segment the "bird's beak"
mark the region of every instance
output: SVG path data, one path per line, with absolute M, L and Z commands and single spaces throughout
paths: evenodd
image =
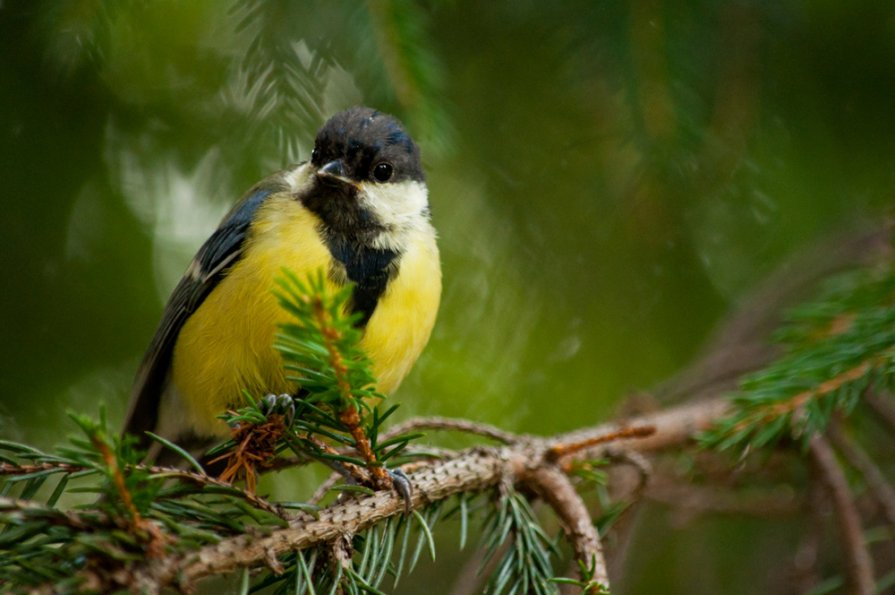
M 342 160 L 337 159 L 329 162 L 316 171 L 317 178 L 325 182 L 331 183 L 335 182 L 354 187 L 359 188 L 358 183 L 346 176 L 346 168 Z
M 344 166 L 341 160 L 332 160 L 317 171 L 318 175 L 325 175 L 333 177 L 342 178 L 344 174 Z

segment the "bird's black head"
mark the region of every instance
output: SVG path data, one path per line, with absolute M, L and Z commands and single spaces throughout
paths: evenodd
M 383 183 L 410 181 L 424 182 L 419 149 L 396 118 L 366 107 L 354 107 L 335 115 L 327 121 L 317 134 L 311 162 L 319 171 L 360 183 L 364 182 Z

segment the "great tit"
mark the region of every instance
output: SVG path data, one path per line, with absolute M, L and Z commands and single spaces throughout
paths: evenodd
M 149 430 L 194 451 L 228 435 L 227 425 L 218 418 L 226 409 L 244 404 L 243 390 L 253 395 L 296 394 L 301 389 L 288 380 L 280 357 L 273 347 L 278 325 L 287 319 L 272 290 L 284 267 L 302 277 L 321 271 L 332 286 L 354 283 L 350 305 L 363 329 L 362 347 L 371 360 L 379 391 L 386 395 L 395 390 L 414 364 L 428 340 L 435 321 L 441 294 L 441 271 L 435 231 L 432 225 L 419 149 L 398 119 L 366 107 L 355 107 L 334 115 L 318 132 L 310 160 L 273 175 L 258 183 L 234 206 L 197 253 L 167 302 L 159 325 L 137 372 L 124 431 L 144 438 Z M 155 443 L 150 458 L 159 453 Z

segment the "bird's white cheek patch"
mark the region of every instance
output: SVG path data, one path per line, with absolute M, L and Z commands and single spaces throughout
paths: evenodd
M 391 229 L 398 231 L 413 227 L 424 218 L 420 217 L 428 204 L 427 191 L 425 184 L 415 181 L 405 181 L 401 182 L 381 184 L 369 183 L 363 183 L 362 188 L 364 206 L 368 207 L 379 219 L 382 224 Z

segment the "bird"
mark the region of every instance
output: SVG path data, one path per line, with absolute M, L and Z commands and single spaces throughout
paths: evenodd
M 301 389 L 287 375 L 274 343 L 279 324 L 289 320 L 272 290 L 285 267 L 300 277 L 321 272 L 330 288 L 353 284 L 349 308 L 363 334 L 360 345 L 370 359 L 379 392 L 387 395 L 395 391 L 427 345 L 435 321 L 441 295 L 442 277 L 436 233 L 431 221 L 427 187 L 419 148 L 398 118 L 361 105 L 334 114 L 318 131 L 310 159 L 269 176 L 251 188 L 229 212 L 197 252 L 167 302 L 160 321 L 136 374 L 123 431 L 136 436 L 151 460 L 159 459 L 160 443 L 151 441 L 145 432 L 152 432 L 196 453 L 228 436 L 228 426 L 218 417 L 228 409 L 245 405 L 245 395 L 298 394 Z

